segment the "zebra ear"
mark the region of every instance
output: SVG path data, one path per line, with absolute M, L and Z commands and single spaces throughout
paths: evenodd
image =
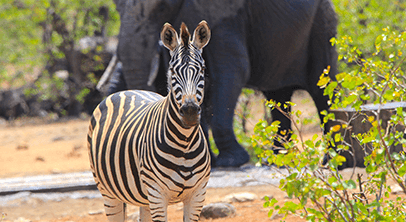
M 160 36 L 161 40 L 166 48 L 167 48 L 171 51 L 173 51 L 178 45 L 178 35 L 172 25 L 168 23 L 165 23 L 162 29 Z
M 199 23 L 194 32 L 192 40 L 192 44 L 200 50 L 207 45 L 209 41 L 211 36 L 211 32 L 209 27 L 206 21 L 205 22 L 204 20 Z
M 185 46 L 187 47 L 189 44 L 190 38 L 190 34 L 187 27 L 185 23 L 182 22 L 180 32 L 181 43 Z

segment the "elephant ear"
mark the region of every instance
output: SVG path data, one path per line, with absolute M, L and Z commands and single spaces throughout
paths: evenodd
M 173 28 L 171 24 L 167 23 L 165 23 L 161 32 L 160 36 L 161 40 L 166 48 L 167 48 L 171 51 L 173 51 L 178 45 L 178 35 L 174 28 Z
M 205 22 L 204 20 L 199 23 L 194 32 L 192 40 L 192 44 L 200 50 L 207 45 L 209 41 L 211 36 L 211 32 L 209 27 L 206 21 Z

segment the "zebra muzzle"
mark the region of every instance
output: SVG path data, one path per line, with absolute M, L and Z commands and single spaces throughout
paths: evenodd
M 191 127 L 199 124 L 200 122 L 201 107 L 198 105 L 194 103 L 186 103 L 181 106 L 179 110 L 179 113 L 181 117 L 182 121 L 186 128 L 187 127 Z

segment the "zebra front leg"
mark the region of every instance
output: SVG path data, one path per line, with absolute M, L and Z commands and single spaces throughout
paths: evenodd
M 105 213 L 109 221 L 110 222 L 124 222 L 126 219 L 126 204 L 122 202 L 115 198 L 111 197 L 107 195 L 103 195 L 105 211 Z
M 148 192 L 149 209 L 151 217 L 153 222 L 167 222 L 167 210 L 168 202 L 162 192 L 154 189 L 149 189 Z M 140 211 L 141 213 L 141 208 Z
M 184 204 L 184 214 L 183 221 L 186 222 L 191 222 L 198 221 L 204 204 L 206 191 L 206 190 L 205 186 L 204 188 L 198 190 L 198 192 L 194 194 L 188 199 L 183 202 Z

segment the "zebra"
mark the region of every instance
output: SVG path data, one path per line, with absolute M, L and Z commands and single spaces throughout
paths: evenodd
M 91 169 L 97 186 L 104 200 L 105 213 L 109 221 L 113 222 L 126 221 L 126 204 L 140 205 L 140 221 L 167 221 L 167 205 L 183 201 L 184 209 L 183 222 L 198 221 L 205 200 L 206 188 L 210 174 L 210 155 L 207 141 L 200 125 L 201 106 L 204 95 L 204 78 L 205 64 L 202 54 L 202 48 L 208 44 L 211 34 L 207 22 L 203 20 L 198 25 L 191 37 L 186 25 L 182 22 L 179 36 L 170 23 L 165 23 L 160 34 L 162 43 L 170 52 L 171 58 L 169 62 L 168 77 L 168 94 L 165 98 L 156 93 L 142 90 L 131 90 L 118 92 L 107 97 L 96 107 L 91 118 L 87 138 Z

